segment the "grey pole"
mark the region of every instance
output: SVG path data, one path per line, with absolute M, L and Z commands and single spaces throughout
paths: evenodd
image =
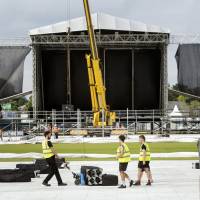
M 200 167 L 200 139 L 199 137 L 197 144 L 199 156 L 199 169 Z
M 127 107 L 127 134 L 128 136 L 129 124 L 129 109 Z

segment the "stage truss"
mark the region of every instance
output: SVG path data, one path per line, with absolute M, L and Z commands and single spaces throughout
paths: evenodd
M 160 109 L 167 109 L 168 84 L 167 83 L 167 47 L 169 43 L 169 34 L 133 34 L 129 33 L 125 34 L 121 34 L 117 33 L 113 34 L 108 34 L 104 35 L 99 33 L 96 33 L 97 46 L 101 47 L 105 47 L 126 48 L 139 48 L 144 47 L 153 48 L 158 47 L 161 51 L 161 71 L 160 104 Z M 35 111 L 41 110 L 40 94 L 39 90 L 40 86 L 40 81 L 37 75 L 39 72 L 38 62 L 40 58 L 39 59 L 38 53 L 39 55 L 40 48 L 64 48 L 68 49 L 73 48 L 87 48 L 89 45 L 89 40 L 88 36 L 84 34 L 76 35 L 69 35 L 39 35 L 31 36 L 32 43 L 31 44 L 33 51 L 33 103 Z
M 128 44 L 133 45 L 131 44 L 144 43 L 165 43 L 169 44 L 169 35 L 167 34 L 119 34 L 119 33 L 103 35 L 98 33 L 96 34 L 96 38 L 97 44 L 103 45 L 102 44 L 108 45 L 111 44 L 111 45 Z M 65 34 L 67 35 L 39 35 L 31 36 L 32 44 L 32 45 L 47 44 L 47 45 L 51 44 L 76 45 L 87 45 L 89 44 L 89 40 L 88 36 L 84 34 L 78 35 L 69 35 Z

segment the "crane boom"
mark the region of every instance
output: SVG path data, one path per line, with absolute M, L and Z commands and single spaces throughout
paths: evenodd
M 90 47 L 92 59 L 99 59 L 97 46 L 95 36 L 94 30 L 93 26 L 92 21 L 90 10 L 90 9 L 89 5 L 88 0 L 84 0 L 84 7 L 86 19 L 88 32 L 90 43 Z
M 100 61 L 98 53 L 98 50 L 96 42 L 95 34 L 93 26 L 92 21 L 89 4 L 88 0 L 83 0 L 84 5 L 84 9 L 86 18 L 88 34 L 89 38 L 90 48 L 91 54 L 87 54 L 86 57 L 88 71 L 90 90 L 92 104 L 93 116 L 93 124 L 95 127 L 104 125 L 102 126 L 112 125 L 115 120 L 115 113 L 109 111 L 109 107 L 106 102 L 106 89 L 104 85 L 103 80 L 102 72 L 100 66 Z

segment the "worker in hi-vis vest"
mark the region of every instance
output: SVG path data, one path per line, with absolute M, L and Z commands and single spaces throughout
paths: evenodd
M 58 186 L 66 186 L 67 184 L 62 182 L 62 180 L 57 166 L 55 158 L 59 158 L 59 157 L 56 151 L 53 146 L 52 142 L 50 141 L 51 137 L 51 133 L 50 131 L 46 131 L 44 134 L 45 139 L 44 140 L 42 143 L 43 156 L 46 160 L 49 166 L 50 171 L 48 175 L 43 182 L 43 185 L 46 186 L 52 186 L 47 182 L 49 182 L 51 178 L 55 175 L 58 183 Z
M 120 144 L 117 150 L 117 158 L 119 162 L 119 171 L 121 178 L 122 184 L 118 187 L 121 188 L 126 188 L 125 178 L 126 179 L 128 179 L 129 183 L 130 188 L 133 184 L 133 180 L 131 180 L 126 172 L 128 165 L 128 164 L 131 160 L 130 153 L 130 151 L 128 147 L 125 143 L 124 140 L 125 142 L 125 136 L 120 134 L 119 139 Z
M 146 173 L 148 180 L 147 184 L 145 185 L 151 185 L 152 181 L 152 177 L 150 169 L 150 162 L 151 158 L 149 145 L 146 143 L 146 139 L 144 135 L 140 135 L 139 137 L 140 147 L 139 159 L 138 166 L 138 178 L 134 185 L 139 186 L 137 185 L 141 185 L 141 181 L 143 173 L 144 172 Z

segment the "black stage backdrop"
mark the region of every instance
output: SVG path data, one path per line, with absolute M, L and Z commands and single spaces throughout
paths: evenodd
M 49 50 L 51 51 L 43 51 L 42 54 L 42 70 L 43 84 L 44 104 L 44 110 L 50 110 L 54 109 L 58 110 L 62 110 L 62 105 L 67 103 L 67 80 L 66 82 L 67 75 L 67 53 L 64 51 Z
M 105 52 L 105 80 L 107 91 L 107 101 L 112 110 L 124 110 L 128 108 L 131 109 L 143 110 L 154 109 L 159 109 L 160 105 L 160 78 L 161 56 L 160 50 L 154 49 L 142 49 L 134 50 L 134 53 L 132 57 L 132 50 L 119 50 L 107 49 Z M 43 83 L 44 105 L 44 110 L 49 110 L 54 109 L 61 110 L 63 104 L 66 104 L 67 100 L 67 55 L 66 51 L 56 50 L 42 51 L 42 71 Z M 91 102 L 86 62 L 85 58 L 86 50 L 70 50 L 70 65 L 71 87 L 71 102 L 75 109 L 88 110 L 92 110 Z M 100 53 L 102 59 L 103 57 L 103 52 L 101 48 Z
M 105 64 L 106 72 L 106 91 L 108 104 L 110 105 L 112 110 L 121 110 L 128 109 L 126 108 L 132 109 L 132 51 L 130 50 L 107 50 L 105 56 L 105 60 L 106 66 Z
M 134 57 L 134 109 L 137 110 L 159 109 L 160 89 L 160 78 L 161 58 L 161 54 L 160 50 L 147 49 L 145 50 L 135 50 Z
M 76 110 L 78 108 L 82 110 L 91 110 L 92 108 L 90 94 L 89 86 L 89 82 L 87 68 L 86 62 L 85 55 L 87 52 L 86 50 L 72 50 L 70 55 L 71 65 L 70 63 L 71 81 L 71 98 L 72 104 Z

